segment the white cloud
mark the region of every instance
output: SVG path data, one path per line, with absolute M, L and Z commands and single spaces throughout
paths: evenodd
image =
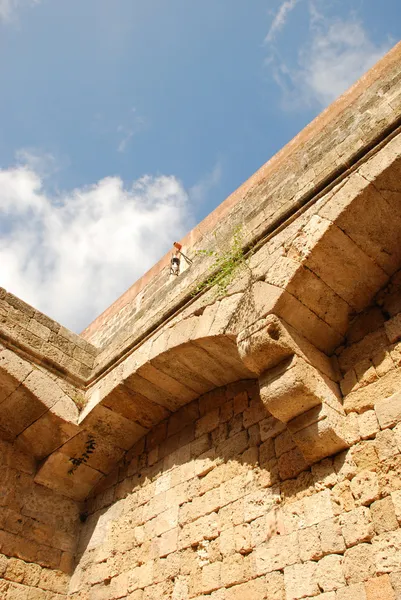
M 281 5 L 276 15 L 273 20 L 265 39 L 266 42 L 272 42 L 277 32 L 279 32 L 284 26 L 287 20 L 289 14 L 295 7 L 299 0 L 285 0 Z
M 275 80 L 282 89 L 284 107 L 288 109 L 296 109 L 316 106 L 324 108 L 344 92 L 356 81 L 390 49 L 391 45 L 388 41 L 381 44 L 375 43 L 361 22 L 353 17 L 335 19 L 326 17 L 316 3 L 311 0 L 309 4 L 310 34 L 308 41 L 296 50 L 295 60 L 283 60 L 274 43 L 270 44 L 270 53 L 267 62 Z
M 107 177 L 90 186 L 58 194 L 46 192 L 42 178 L 29 165 L 0 170 L 0 285 L 75 331 L 80 331 L 160 258 L 175 240 L 181 238 L 191 225 L 187 194 L 180 182 L 173 176 L 142 177 L 127 188 L 119 177 Z
M 292 73 L 293 82 L 299 91 L 304 102 L 310 104 L 317 102 L 323 107 L 327 105 L 343 93 L 386 53 L 391 46 L 387 43 L 378 45 L 371 40 L 368 33 L 360 22 L 339 19 L 333 23 L 323 22 L 316 30 L 309 45 L 302 49 L 299 54 L 299 68 Z
M 50 153 L 43 152 L 35 148 L 22 148 L 16 152 L 16 157 L 17 163 L 28 168 L 44 178 L 53 174 L 59 170 L 55 157 Z
M 41 0 L 0 0 L 0 21 L 9 21 L 13 19 L 17 10 L 18 10 L 20 6 L 24 5 L 33 6 L 39 3 Z

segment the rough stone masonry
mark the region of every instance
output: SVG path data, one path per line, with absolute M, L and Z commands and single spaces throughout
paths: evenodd
M 401 600 L 401 44 L 397 47 L 256 173 L 181 242 L 184 253 L 196 260 L 176 277 L 170 279 L 167 255 L 79 336 L 0 288 L 0 600 L 304 600 Z M 252 246 L 248 270 L 238 275 L 221 298 L 205 286 L 195 297 L 192 290 L 209 275 L 210 258 L 197 255 L 196 250 L 227 246 L 238 225 L 243 229 L 244 253 Z

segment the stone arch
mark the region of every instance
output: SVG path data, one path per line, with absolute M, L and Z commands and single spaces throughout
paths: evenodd
M 175 317 L 129 355 L 121 360 L 87 391 L 88 403 L 79 418 L 80 434 L 55 452 L 42 471 L 60 468 L 64 479 L 70 454 L 77 443 L 81 451 L 88 432 L 99 438 L 98 462 L 88 463 L 85 490 L 112 470 L 113 464 L 153 427 L 177 409 L 203 393 L 235 380 L 258 377 L 262 398 L 268 411 L 287 424 L 307 461 L 313 462 L 347 447 L 349 443 L 341 392 L 339 386 L 340 375 L 330 356 L 343 342 L 351 320 L 368 306 L 374 296 L 388 281 L 401 264 L 401 135 L 394 138 L 323 196 L 307 211 L 284 244 L 273 252 L 268 266 L 248 290 L 235 293 L 205 306 L 193 305 Z
M 13 442 L 22 447 L 38 460 L 44 459 L 68 439 L 78 432 L 78 409 L 73 401 L 47 372 L 33 365 L 10 350 L 3 348 L 0 352 L 0 437 L 9 442 Z

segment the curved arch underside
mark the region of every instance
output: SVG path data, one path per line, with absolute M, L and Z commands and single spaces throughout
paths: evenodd
M 375 295 L 401 266 L 401 135 L 394 138 L 293 222 L 276 238 L 253 255 L 250 263 L 258 281 L 237 293 L 235 286 L 230 295 L 200 308 L 195 302 L 193 309 L 181 314 L 117 364 L 86 391 L 87 404 L 79 417 L 75 404 L 56 377 L 34 367 L 8 349 L 0 349 L 0 437 L 23 444 L 40 462 L 35 481 L 82 501 L 94 486 L 109 473 L 134 443 L 173 412 L 206 392 L 242 379 L 258 379 L 266 410 L 287 424 L 305 457 L 311 462 L 347 446 L 347 439 L 342 430 L 343 411 L 336 367 L 329 357 L 343 341 L 352 318 L 370 304 Z M 67 473 L 71 466 L 70 458 L 82 454 L 89 434 L 96 438 L 96 452 L 71 476 Z M 318 424 L 324 421 L 326 430 Z

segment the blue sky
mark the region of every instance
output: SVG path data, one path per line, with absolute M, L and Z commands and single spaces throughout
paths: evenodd
M 201 220 L 375 62 L 400 38 L 401 4 L 395 0 L 235 0 L 84 0 L 0 0 L 0 108 L 2 119 L 0 142 L 0 284 L 78 332 L 161 257 L 174 241 Z

